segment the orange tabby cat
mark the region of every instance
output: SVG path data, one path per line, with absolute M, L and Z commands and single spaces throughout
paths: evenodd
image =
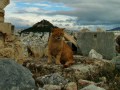
M 73 57 L 73 53 L 71 48 L 65 43 L 63 39 L 64 35 L 64 29 L 58 28 L 54 28 L 53 30 L 52 28 L 52 33 L 49 39 L 48 46 L 48 63 L 51 63 L 52 59 L 52 56 L 54 56 L 56 60 L 56 62 L 55 60 L 56 64 L 62 64 L 60 63 L 64 64 L 65 67 L 67 67 L 74 63 Z

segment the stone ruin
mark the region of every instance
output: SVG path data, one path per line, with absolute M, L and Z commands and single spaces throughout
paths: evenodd
M 22 63 L 23 59 L 24 55 L 23 57 L 23 52 L 22 45 L 20 39 L 16 36 L 15 36 L 13 32 L 14 30 L 14 26 L 10 23 L 4 22 L 4 18 L 5 12 L 4 8 L 10 3 L 10 0 L 0 0 L 0 49 L 1 47 L 0 51 L 0 55 L 1 59 L 2 57 L 15 59 L 16 60 L 21 63 Z
M 51 88 L 47 86 L 53 85 L 58 85 L 58 86 L 60 89 L 57 88 L 52 90 L 85 90 L 87 88 L 83 89 L 80 88 L 82 88 L 89 85 L 95 85 L 93 86 L 98 87 L 99 90 L 110 90 L 107 88 L 111 88 L 111 85 L 113 86 L 115 81 L 115 84 L 119 84 L 117 80 L 117 83 L 116 80 L 112 79 L 111 78 L 112 77 L 107 75 L 112 75 L 115 67 L 113 63 L 109 61 L 105 60 L 97 59 L 92 59 L 88 57 L 85 57 L 77 55 L 73 57 L 77 63 L 68 68 L 64 68 L 61 66 L 53 64 L 49 65 L 46 65 L 46 58 L 44 58 L 40 61 L 34 61 L 30 60 L 23 63 L 23 65 L 31 71 L 35 80 L 35 83 L 37 87 L 42 88 L 38 90 L 48 90 Z M 39 50 L 42 51 L 44 51 L 39 49 L 45 49 L 44 48 L 46 47 L 41 48 L 41 45 L 38 49 L 38 47 L 41 43 L 39 41 L 41 39 L 42 45 L 43 46 L 45 46 L 47 39 L 45 38 L 39 38 L 36 37 L 40 37 L 39 34 L 36 33 L 28 35 L 21 39 L 16 36 L 13 33 L 13 29 L 14 31 L 12 24 L 4 22 L 4 10 L 5 6 L 9 4 L 9 0 L 1 0 L 0 3 L 0 50 L 0 57 L 12 58 L 16 60 L 20 63 L 22 63 L 24 60 L 24 51 L 22 43 L 26 45 L 31 45 L 27 47 L 30 49 L 32 54 L 33 52 L 34 57 L 38 58 L 38 52 L 41 53 Z M 109 35 L 106 37 L 106 34 L 103 32 L 100 33 L 102 34 L 95 32 L 97 33 L 82 32 L 82 34 L 79 33 L 77 39 L 78 37 L 78 44 L 82 50 L 81 50 L 83 54 L 89 54 L 85 52 L 86 48 L 89 49 L 93 49 L 92 48 L 87 46 L 96 46 L 95 50 L 97 51 L 98 45 L 96 44 L 99 44 L 99 47 L 105 44 L 103 42 L 102 44 L 98 43 L 96 43 L 97 40 L 101 42 L 105 41 L 109 41 L 113 40 L 113 37 L 114 37 L 112 33 L 109 33 L 112 38 L 108 39 Z M 10 83 L 12 83 L 14 81 L 20 81 L 18 80 L 25 75 L 25 77 L 27 77 L 27 81 L 28 80 L 30 73 L 28 73 L 27 75 L 27 71 L 23 72 L 24 75 L 23 75 L 20 73 L 24 70 L 23 69 L 16 69 L 20 66 L 14 66 L 14 64 L 13 62 L 9 63 L 11 64 L 16 72 L 11 72 L 10 75 L 8 75 L 12 77 L 11 74 L 11 73 L 15 76 L 18 70 L 18 75 L 22 76 L 18 79 L 17 80 L 12 78 Z M 113 48 L 109 51 L 108 49 L 107 52 L 113 51 L 112 52 L 113 55 L 114 48 L 114 45 L 110 43 L 108 47 L 106 43 L 104 50 L 105 49 L 111 47 L 109 46 L 113 46 Z M 89 43 L 91 39 L 92 41 L 93 39 L 94 43 Z M 85 37 L 87 36 L 86 34 L 88 34 L 88 36 L 90 39 Z M 27 82 L 23 77 L 22 81 L 23 79 L 25 82 L 26 83 Z M 101 37 L 102 39 L 107 38 L 104 40 L 101 41 Z M 9 85 L 5 83 L 6 87 L 7 86 Z M 110 58 L 113 56 L 112 54 L 111 56 L 110 54 Z M 99 87 L 102 87 L 102 89 L 99 89 Z M 27 86 L 26 84 L 22 83 L 23 86 L 23 84 Z M 107 53 L 104 55 L 108 55 L 108 53 Z M 95 82 L 90 82 L 93 80 Z M 38 44 L 35 42 L 39 42 L 39 43 Z M 7 67 L 9 68 L 8 65 L 7 63 Z M 108 76 L 111 79 L 109 80 Z M 91 45 L 87 45 L 87 43 L 89 44 Z M 37 53 L 36 54 L 37 49 L 38 51 Z M 1 66 L 1 67 L 5 68 L 3 66 Z M 9 81 L 5 79 L 7 82 Z M 112 81 L 112 84 L 110 81 L 110 80 Z M 82 45 L 80 44 L 85 43 Z M 111 42 L 114 43 L 114 41 Z M 5 59 L 4 62 L 6 62 Z M 52 86 L 53 89 L 54 86 Z M 96 89 L 95 89 L 93 90 L 98 90 Z M 107 82 L 110 82 L 110 84 L 109 83 Z M 41 89 L 44 88 L 46 89 Z M 71 89 L 70 88 L 71 85 Z
M 116 47 L 115 41 L 114 37 L 115 37 L 113 32 L 79 32 L 77 36 L 77 43 L 80 48 L 80 50 L 79 48 L 77 52 L 79 52 L 77 53 L 81 52 L 83 56 L 88 56 L 89 53 L 91 49 L 93 49 L 102 55 L 104 59 L 106 59 L 111 60 L 114 56 L 115 58 L 117 53 L 116 52 L 115 46 Z
M 43 49 L 47 48 L 46 46 L 48 39 L 49 38 L 43 38 L 47 36 L 39 35 L 38 33 L 31 34 L 24 37 L 23 38 L 21 34 L 21 39 L 16 36 L 13 34 L 14 30 L 14 26 L 10 23 L 8 23 L 4 22 L 4 17 L 5 13 L 4 8 L 11 2 L 8 0 L 1 0 L 0 3 L 0 49 L 1 47 L 0 53 L 0 57 L 14 58 L 14 59 L 19 61 L 21 64 L 24 60 L 22 59 L 27 59 L 32 56 L 34 60 L 35 59 L 40 59 L 45 53 L 46 55 L 47 49 L 45 50 Z M 81 51 L 78 49 L 77 53 L 81 52 L 84 56 L 88 56 L 88 52 L 89 53 L 91 49 L 95 49 L 98 53 L 102 54 L 104 58 L 108 59 L 112 59 L 115 55 L 115 48 L 114 37 L 113 33 L 99 32 L 89 32 L 89 30 L 85 28 L 78 33 L 77 41 L 79 48 L 80 46 Z M 35 23 L 34 27 L 39 25 L 40 22 L 36 24 Z M 102 31 L 99 29 L 98 27 L 98 31 Z M 106 43 L 106 42 L 110 42 L 111 43 Z M 42 21 L 46 22 L 45 20 Z M 113 47 L 110 49 L 108 48 Z M 111 38 L 109 37 L 110 35 L 111 37 Z M 51 26 L 53 27 L 52 24 Z M 31 29 L 32 30 L 35 28 Z M 42 36 L 42 38 L 40 37 Z M 28 58 L 25 58 L 26 57 Z

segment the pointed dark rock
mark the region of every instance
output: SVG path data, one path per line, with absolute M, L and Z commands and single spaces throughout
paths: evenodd
M 55 26 L 48 21 L 47 20 L 43 20 L 39 22 L 33 25 L 33 26 L 22 31 L 21 32 L 21 33 L 32 32 L 51 32 L 51 28 L 56 28 L 56 26 Z

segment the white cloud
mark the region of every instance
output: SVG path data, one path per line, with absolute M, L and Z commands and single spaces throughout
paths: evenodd
M 102 26 L 101 24 L 108 24 L 109 26 L 107 28 L 111 27 L 115 26 L 111 24 L 120 24 L 120 16 L 119 18 L 120 12 L 119 6 L 120 4 L 120 0 L 83 0 L 75 0 L 71 1 L 67 0 L 11 0 L 11 1 L 10 5 L 7 6 L 5 10 L 6 10 L 6 14 L 5 17 L 7 22 L 11 22 L 15 24 L 16 25 L 16 22 L 20 22 L 17 25 L 25 25 L 29 26 L 32 25 L 37 22 L 43 20 L 41 19 L 45 19 L 51 22 L 55 25 L 57 25 L 61 27 L 65 27 L 69 29 L 75 29 L 86 26 L 87 27 L 92 28 L 90 27 L 102 27 L 106 29 L 106 28 L 104 25 Z M 75 9 L 73 10 L 66 11 L 62 10 L 55 11 L 48 9 L 50 10 L 45 10 L 42 8 L 40 7 L 52 7 L 52 5 L 55 5 L 55 7 L 59 7 L 60 8 L 69 7 Z M 17 1 L 17 3 L 22 2 L 24 2 L 24 4 L 29 5 L 31 5 L 31 7 L 19 8 L 18 7 L 16 4 Z M 44 2 L 46 1 L 51 2 L 53 2 L 49 4 L 47 3 L 40 3 L 44 1 Z M 73 21 L 69 21 L 69 18 L 70 19 L 74 20 Z M 37 7 L 33 7 L 33 3 L 35 6 Z M 57 20 L 56 22 L 52 22 L 55 20 Z M 58 4 L 62 4 L 63 5 L 58 5 Z M 81 24 L 76 24 L 76 23 L 80 23 Z M 66 21 L 67 19 L 68 21 Z M 55 4 L 52 4 L 53 3 Z M 13 19 L 15 20 L 12 20 Z M 15 21 L 16 20 L 18 21 Z M 95 25 L 96 23 L 96 26 Z M 113 26 L 110 26 L 111 25 Z
M 26 10 L 24 11 L 31 12 L 38 12 L 39 10 L 39 8 L 37 7 L 29 7 L 24 9 Z
M 20 13 L 14 13 L 18 11 L 17 7 L 15 2 L 12 1 L 10 5 L 6 8 L 6 20 L 7 22 L 11 22 L 19 27 L 23 26 L 23 27 L 27 26 L 31 26 L 37 22 L 41 21 L 41 20 L 45 19 L 49 21 L 55 25 L 59 25 L 61 23 L 59 22 L 53 22 L 53 20 L 64 21 L 71 18 L 71 19 L 75 20 L 73 19 L 76 19 L 76 17 L 73 17 L 65 15 L 52 15 L 46 14 L 45 16 L 45 13 L 51 13 L 54 11 L 49 11 L 43 10 L 38 7 L 32 7 L 24 8 L 23 12 L 25 13 L 22 13 L 22 8 Z M 69 27 L 64 25 L 68 24 L 70 25 L 69 28 L 72 27 L 72 23 L 74 22 L 67 22 L 62 23 L 63 28 L 64 27 Z M 45 6 L 49 6 L 51 5 L 43 4 L 36 4 L 35 2 L 35 5 Z M 31 3 L 25 3 L 23 4 L 27 4 L 27 5 Z M 38 14 L 38 12 L 42 13 L 44 14 Z
M 16 22 L 20 22 L 19 23 L 20 25 L 18 26 L 16 27 L 21 27 L 20 24 L 21 25 L 23 25 L 23 27 L 27 26 L 31 26 L 37 22 L 41 21 L 41 20 L 45 19 L 51 22 L 52 23 L 54 24 L 52 25 L 58 25 L 58 26 L 62 23 L 62 27 L 69 28 L 69 29 L 74 27 L 73 26 L 72 23 L 74 22 L 69 22 L 65 23 L 67 22 L 64 20 L 71 19 L 75 20 L 76 18 L 77 17 L 73 17 L 64 15 L 51 15 L 53 16 L 45 15 L 39 15 L 35 13 L 25 13 L 19 14 L 15 13 L 11 13 L 10 15 L 6 17 L 6 21 L 8 22 L 12 21 L 12 23 L 16 25 L 17 24 L 18 25 Z M 53 22 L 53 20 L 64 21 L 64 22 Z M 69 26 L 65 26 L 66 24 L 69 24 Z M 15 20 L 11 20 L 12 17 L 12 19 L 15 18 Z M 33 8 L 30 9 L 34 10 Z M 38 9 L 34 9 L 36 10 Z
M 47 7 L 51 7 L 51 5 L 47 4 L 36 3 L 35 5 L 38 6 Z

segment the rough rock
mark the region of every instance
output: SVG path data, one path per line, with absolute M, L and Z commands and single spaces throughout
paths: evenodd
M 103 88 L 101 88 L 94 85 L 91 85 L 87 86 L 79 90 L 106 90 Z
M 118 69 L 120 69 L 120 55 L 118 56 L 113 58 L 111 62 L 113 62 L 115 64 L 115 68 Z
M 95 51 L 96 50 L 92 49 L 91 50 L 89 53 L 89 57 L 92 58 L 103 59 L 103 56 Z
M 77 64 L 79 65 L 72 65 L 71 67 L 64 69 L 63 73 L 64 77 L 69 78 L 74 81 L 81 79 L 79 78 L 85 79 L 89 76 L 91 76 L 93 74 L 97 74 L 100 72 L 96 70 L 98 69 L 97 66 L 90 65 L 80 64 L 81 65 Z
M 36 80 L 40 85 L 41 86 L 48 84 L 53 85 L 64 85 L 68 83 L 68 80 L 63 77 L 58 73 L 55 73 L 47 75 L 40 77 L 39 76 Z
M 0 53 L 0 57 L 11 58 L 16 60 L 17 62 L 18 60 L 18 64 L 20 60 L 21 64 L 24 62 L 24 56 L 23 51 L 24 53 L 22 42 L 21 44 L 20 38 L 11 33 L 11 34 L 1 32 L 0 35 L 0 49 L 1 47 Z
M 43 89 L 44 88 L 46 90 L 61 90 L 61 86 L 55 85 L 44 85 Z
M 75 82 L 71 82 L 69 83 L 65 86 L 65 90 L 77 90 L 77 84 Z
M 41 21 L 34 24 L 33 26 L 26 29 L 22 31 L 21 30 L 21 34 L 28 32 L 43 32 L 43 33 L 47 32 L 51 32 L 51 28 L 56 28 L 56 26 L 55 26 L 51 23 L 48 21 L 44 19 L 42 20 Z
M 0 84 L 0 90 L 17 90 L 30 89 L 35 88 L 35 82 L 33 78 L 32 77 L 32 73 L 26 68 L 18 64 L 13 60 L 9 59 L 0 59 L 0 81 L 1 79 Z
M 3 48 L 1 49 L 0 50 L 0 55 L 1 57 L 12 58 L 13 60 L 14 56 L 14 49 L 12 48 Z
M 91 31 L 87 28 L 84 28 L 79 31 L 81 32 L 89 32 Z
M 118 53 L 120 53 L 120 47 L 117 43 L 115 48 Z
M 32 33 L 32 32 L 28 34 L 27 35 L 23 33 L 21 36 L 21 40 L 23 44 L 24 48 L 24 53 L 26 57 L 28 57 L 33 56 L 31 58 L 39 59 L 38 58 L 40 59 L 42 56 L 46 55 L 47 50 L 46 52 L 47 49 L 46 48 L 48 40 L 49 34 L 50 33 L 44 33 L 44 35 L 41 33 Z M 29 49 L 31 51 L 32 55 L 30 55 Z
M 102 59 L 93 59 L 88 57 L 84 57 L 79 55 L 74 55 L 75 62 L 76 63 L 67 68 L 65 68 L 61 65 L 56 65 L 54 61 L 50 64 L 47 64 L 47 58 L 42 58 L 41 60 L 37 61 L 28 61 L 24 62 L 24 66 L 30 69 L 34 76 L 34 78 L 38 87 L 42 87 L 47 84 L 50 85 L 56 85 L 56 83 L 64 88 L 64 86 L 57 82 L 59 82 L 64 83 L 61 81 L 60 80 L 62 76 L 62 80 L 63 80 L 67 79 L 68 81 L 65 85 L 69 83 L 70 82 L 76 82 L 78 89 L 84 86 L 91 84 L 91 83 L 97 86 L 106 88 L 107 85 L 105 85 L 108 80 L 109 79 L 105 77 L 107 76 L 108 78 L 108 74 L 112 74 L 115 69 L 115 65 L 111 61 Z M 79 83 L 82 83 L 78 81 L 83 78 L 82 85 Z M 57 76 L 56 74 L 57 72 Z M 86 80 L 88 81 L 85 81 Z
M 43 58 L 44 52 L 44 47 L 39 45 L 30 45 L 32 46 L 28 46 L 29 52 L 27 52 L 31 55 L 29 56 L 33 56 L 36 60 L 41 58 L 42 56 Z
M 44 90 L 46 89 L 40 88 L 37 89 L 40 90 Z
M 120 47 L 120 35 L 118 35 L 115 40 L 116 40 L 116 42 Z
M 78 80 L 78 87 L 85 87 L 89 85 L 93 85 L 101 87 L 108 88 L 105 86 L 108 86 L 104 83 L 106 83 L 106 78 L 105 77 L 101 77 L 102 80 L 101 81 L 96 83 L 96 82 L 85 80 L 82 79 Z
M 54 61 L 53 63 L 48 65 L 47 62 L 47 58 L 44 58 L 42 61 L 42 59 L 39 61 L 28 61 L 24 63 L 24 66 L 30 69 L 33 74 L 38 77 L 41 76 L 47 75 L 49 74 L 58 73 L 63 76 L 63 77 L 68 78 L 72 81 L 76 81 L 76 80 L 78 81 L 80 79 L 85 79 L 85 80 L 89 77 L 95 77 L 102 71 L 109 72 L 113 72 L 114 68 L 115 70 L 114 64 L 110 61 L 98 59 L 93 59 L 86 57 L 78 56 L 74 56 L 74 58 L 76 62 L 75 64 L 67 68 L 63 68 L 63 66 L 61 65 L 55 65 Z
M 15 54 L 15 59 L 16 59 L 18 63 L 23 64 L 24 60 L 24 51 L 22 42 L 20 40 L 16 40 L 14 43 L 15 47 L 14 46 Z
M 5 41 L 7 42 L 11 42 L 15 40 L 15 36 L 12 34 L 8 34 L 10 35 L 5 35 Z
M 2 9 L 2 10 L 10 3 L 9 0 L 1 0 L 0 3 L 0 9 Z
M 98 27 L 96 31 L 97 32 L 105 32 L 105 30 L 103 30 L 103 29 Z
M 46 46 L 46 48 L 44 50 L 44 56 L 48 56 L 48 46 Z
M 2 40 L 0 40 L 0 48 L 4 48 L 4 44 Z
M 78 79 L 78 84 L 80 84 L 80 86 L 86 86 L 91 84 L 95 84 L 95 82 L 86 80 L 80 79 L 79 81 Z

